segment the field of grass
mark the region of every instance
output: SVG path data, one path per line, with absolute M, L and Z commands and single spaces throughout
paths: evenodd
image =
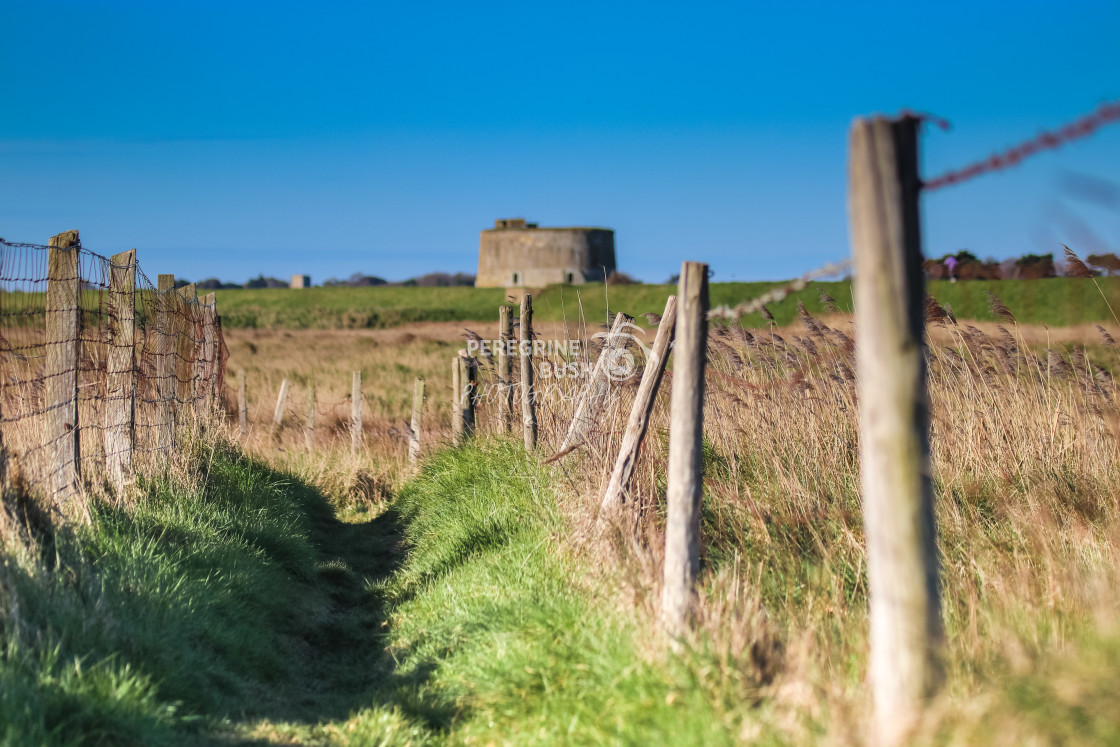
M 202 444 L 174 483 L 149 485 L 133 506 L 96 505 L 93 525 L 28 532 L 9 526 L 0 578 L 0 743 L 617 744 L 866 744 L 868 732 L 866 568 L 859 498 L 852 328 L 843 313 L 760 330 L 714 327 L 709 341 L 701 573 L 691 634 L 680 647 L 669 647 L 658 629 L 669 389 L 662 387 L 623 513 L 598 522 L 598 504 L 634 390 L 633 381 L 614 387 L 583 448 L 551 461 L 571 414 L 571 399 L 552 397 L 541 409 L 541 448 L 534 455 L 501 434 L 491 404 L 481 405 L 476 443 L 454 448 L 448 438 L 449 360 L 464 343 L 462 322 L 414 323 L 382 330 L 229 330 L 228 400 L 240 369 L 250 382 L 251 428 L 236 445 Z M 913 738 L 917 744 L 1112 743 L 1120 739 L 1115 693 L 1120 684 L 1120 424 L 1120 351 L 1091 325 L 1052 329 L 1004 320 L 971 324 L 940 321 L 930 327 L 932 444 L 946 639 L 946 684 Z M 424 461 L 417 471 L 405 462 L 405 422 L 412 379 L 428 379 Z M 350 370 L 363 370 L 367 419 L 362 450 L 352 456 L 346 426 Z M 294 381 L 286 423 L 274 434 L 267 426 L 281 378 Z M 304 394 L 317 389 L 317 425 L 310 449 L 303 438 Z M 541 322 L 542 337 L 567 333 L 558 322 Z M 1008 303 L 1021 323 L 1032 312 Z
M 377 329 L 424 321 L 454 321 L 497 322 L 497 307 L 508 300 L 504 289 L 393 287 L 236 290 L 217 291 L 217 301 L 225 328 L 344 329 Z M 949 304 L 961 319 L 993 320 L 984 291 L 993 291 L 1016 311 L 1019 322 L 1057 327 L 1116 320 L 1108 305 L 1120 310 L 1120 278 L 1098 278 L 1096 282 L 1109 300 L 1107 304 L 1092 279 L 1057 278 L 1040 280 L 973 281 L 954 283 L 934 281 L 929 284 L 930 293 L 941 302 Z M 607 307 L 633 314 L 660 312 L 675 286 L 659 285 L 604 286 L 598 283 L 581 286 L 550 286 L 534 296 L 535 317 L 541 321 L 574 321 L 582 318 L 595 323 L 605 320 Z M 788 324 L 796 318 L 798 301 L 814 314 L 825 312 L 820 293 L 831 295 L 842 310 L 851 311 L 851 290 L 849 282 L 816 282 L 770 308 L 778 324 Z M 729 282 L 710 285 L 712 305 L 734 305 L 756 297 L 782 283 L 770 282 L 739 283 Z M 766 327 L 767 321 L 757 314 L 743 318 L 744 327 Z

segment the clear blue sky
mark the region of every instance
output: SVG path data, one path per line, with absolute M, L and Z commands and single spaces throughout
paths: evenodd
M 147 272 L 242 281 L 252 275 L 310 273 L 315 281 L 362 271 L 396 280 L 435 270 L 475 272 L 478 231 L 499 217 L 521 216 L 544 225 L 599 225 L 615 228 L 620 269 L 648 281 L 662 281 L 686 259 L 709 261 L 719 280 L 791 277 L 849 252 L 844 200 L 847 127 L 854 116 L 908 107 L 945 116 L 955 125 L 951 133 L 930 130 L 924 140 L 925 173 L 932 177 L 1120 97 L 1120 2 L 758 3 L 455 3 L 3 2 L 0 7 L 0 237 L 39 242 L 64 229 L 79 228 L 86 246 L 106 253 L 136 246 Z M 924 197 L 926 254 L 968 248 L 982 257 L 1054 250 L 1060 240 L 1084 251 L 1120 248 L 1120 125 L 1012 170 Z

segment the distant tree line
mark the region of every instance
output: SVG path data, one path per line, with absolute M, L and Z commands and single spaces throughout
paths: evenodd
M 939 258 L 926 260 L 924 266 L 928 279 L 949 279 L 949 270 L 945 260 L 952 258 L 957 261 L 952 275 L 959 280 L 1026 279 L 1036 279 L 1062 276 L 1066 275 L 1064 262 L 1055 260 L 1054 254 L 1028 254 L 1003 260 L 989 259 L 981 260 L 966 249 L 958 252 L 946 254 Z M 1095 274 L 1111 276 L 1114 272 L 1120 272 L 1120 257 L 1111 253 L 1092 254 L 1085 258 L 1085 263 Z
M 368 287 L 385 285 L 390 286 L 442 287 L 465 286 L 474 286 L 475 275 L 464 273 L 453 274 L 440 272 L 431 273 L 399 282 L 391 282 L 379 277 L 357 272 L 345 279 L 329 278 L 322 283 L 326 287 Z M 289 281 L 261 274 L 242 284 L 224 282 L 216 278 L 208 278 L 195 284 L 199 290 L 251 289 L 272 288 L 289 288 Z M 179 278 L 176 282 L 176 287 L 182 287 L 189 284 L 187 280 Z

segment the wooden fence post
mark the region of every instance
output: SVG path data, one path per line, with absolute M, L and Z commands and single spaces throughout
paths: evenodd
M 157 389 L 158 393 L 157 412 L 158 425 L 157 430 L 157 450 L 165 455 L 170 451 L 175 418 L 176 376 L 175 354 L 178 348 L 178 338 L 176 320 L 178 305 L 178 298 L 174 288 L 174 274 L 159 274 L 157 279 L 159 295 L 157 299 L 156 326 L 157 332 L 156 347 Z
M 314 435 L 316 416 L 316 388 L 313 383 L 309 386 L 307 400 L 307 410 L 304 428 L 304 435 L 305 445 L 308 451 L 313 450 L 314 442 Z
M 499 309 L 499 338 L 502 343 L 498 353 L 499 405 L 499 416 L 500 432 L 507 434 L 512 433 L 514 403 L 512 381 L 512 360 L 510 348 L 513 338 L 513 333 L 511 308 L 507 305 L 502 305 Z
M 571 423 L 557 452 L 562 452 L 582 442 L 591 426 L 600 421 L 601 413 L 604 403 L 609 394 L 612 377 L 610 367 L 614 360 L 614 353 L 623 347 L 629 336 L 623 330 L 633 319 L 619 312 L 615 318 L 588 382 L 581 390 Z
M 48 254 L 48 279 L 45 316 L 46 330 L 46 367 L 45 371 L 47 406 L 46 442 L 55 501 L 61 507 L 79 495 L 80 453 L 78 412 L 78 385 L 80 342 L 80 249 L 78 231 L 68 231 L 50 238 Z
M 222 329 L 222 317 L 218 314 L 215 299 L 214 314 L 214 330 L 215 334 L 214 361 L 214 384 L 211 391 L 215 409 L 220 409 L 221 404 L 224 400 L 224 388 L 226 360 L 221 356 L 224 349 L 224 335 Z M 222 421 L 226 420 L 223 414 Z
M 459 432 L 461 441 L 468 440 L 474 436 L 476 424 L 475 419 L 475 413 L 477 386 L 477 367 L 475 362 L 468 354 L 466 350 L 461 350 L 456 358 L 457 372 L 457 379 L 459 384 L 457 417 L 460 422 Z
M 924 286 L 919 218 L 918 120 L 908 118 L 894 121 L 879 117 L 854 121 L 849 140 L 849 218 L 855 268 L 855 310 L 860 434 L 861 482 L 867 552 L 870 611 L 870 673 L 879 743 L 904 744 L 926 701 L 937 689 L 942 676 L 940 654 L 943 636 L 929 449 L 929 415 L 924 354 Z
M 653 346 L 648 355 L 640 384 L 631 408 L 627 424 L 609 483 L 601 502 L 600 512 L 604 513 L 621 505 L 634 468 L 641 443 L 645 436 L 656 396 L 665 368 L 676 319 L 677 297 L 669 295 L 658 328 Z
M 527 293 L 521 296 L 519 326 L 520 348 L 519 352 L 520 360 L 522 415 L 524 442 L 525 448 L 530 451 L 535 451 L 537 444 L 537 421 L 536 417 L 533 376 L 532 296 Z
M 462 371 L 459 362 L 459 357 L 457 353 L 453 358 L 452 363 L 452 398 L 451 402 L 452 406 L 452 443 L 456 445 L 461 443 L 463 439 L 463 421 L 461 415 L 461 408 L 460 401 L 462 385 L 461 376 Z
M 199 351 L 199 368 L 197 399 L 198 409 L 208 422 L 214 414 L 217 336 L 216 321 L 216 294 L 212 292 L 205 295 L 201 300 L 199 309 L 201 316 L 201 345 Z
M 708 265 L 703 263 L 685 262 L 682 266 L 678 287 L 679 306 L 675 328 L 674 369 L 672 384 L 667 499 L 667 517 L 662 606 L 662 621 L 667 633 L 677 638 L 686 631 L 692 604 L 693 589 L 699 569 L 699 521 L 700 517 L 704 394 L 707 339 L 708 285 Z
M 422 412 L 425 394 L 425 380 L 417 377 L 414 387 L 408 456 L 410 464 L 417 465 L 421 452 L 421 436 Z
M 247 434 L 248 423 L 247 410 L 248 412 L 247 393 L 247 386 L 246 377 L 244 369 L 238 370 L 238 385 L 237 404 L 238 408 L 239 438 L 243 437 Z
M 290 385 L 289 379 L 284 378 L 281 383 L 275 408 L 270 433 L 270 437 L 275 438 L 278 434 L 282 426 L 283 417 L 286 410 L 286 402 Z
M 352 373 L 352 402 L 351 425 L 351 446 L 352 454 L 358 454 L 362 446 L 363 418 L 362 407 L 362 372 L 358 370 Z
M 135 386 L 135 305 L 136 249 L 111 256 L 110 261 L 110 284 L 108 296 L 108 342 L 106 397 L 108 401 L 105 413 L 105 449 L 107 474 L 119 497 L 123 496 L 131 482 L 134 438 Z
M 198 305 L 196 286 L 192 283 L 177 290 L 176 317 L 177 340 L 176 351 L 176 390 L 177 394 L 176 413 L 176 440 L 181 436 L 180 430 L 186 420 L 187 406 L 193 400 L 195 391 L 195 367 L 197 338 L 196 334 Z

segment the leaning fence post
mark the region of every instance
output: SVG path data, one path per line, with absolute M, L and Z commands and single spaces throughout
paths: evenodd
M 135 379 L 134 370 L 136 249 L 111 256 L 110 261 L 110 284 L 108 298 L 108 346 L 106 392 L 108 403 L 106 410 L 105 441 L 106 468 L 110 481 L 119 496 L 123 496 L 131 481 L 133 449 L 135 394 Z
M 582 442 L 589 428 L 601 419 L 603 405 L 610 392 L 611 381 L 614 375 L 611 367 L 617 365 L 614 356 L 617 351 L 624 347 L 628 336 L 623 330 L 633 321 L 623 313 L 617 313 L 588 381 L 581 391 L 568 429 L 558 451 L 562 452 Z M 633 372 L 628 372 L 621 378 L 626 378 Z
M 362 446 L 363 416 L 362 411 L 362 375 L 360 370 L 352 372 L 352 402 L 351 425 L 351 446 L 352 454 L 358 454 Z
M 702 466 L 703 414 L 707 339 L 708 285 L 708 265 L 703 263 L 685 262 L 682 266 L 678 289 L 679 305 L 675 329 L 674 372 L 672 381 L 667 498 L 667 516 L 662 607 L 662 622 L 667 632 L 676 638 L 686 631 L 692 603 L 693 588 L 699 569 L 699 525 L 702 488 L 701 476 Z
M 514 401 L 513 397 L 512 376 L 512 361 L 510 347 L 513 337 L 513 333 L 511 309 L 508 305 L 502 305 L 499 309 L 499 337 L 501 344 L 498 354 L 499 421 L 501 433 L 509 434 L 512 430 Z
M 159 274 L 156 320 L 157 337 L 156 342 L 157 396 L 157 451 L 165 454 L 170 450 L 172 435 L 174 428 L 174 401 L 176 394 L 176 375 L 175 354 L 178 348 L 177 326 L 175 321 L 178 301 L 174 288 L 174 274 Z
M 239 430 L 238 434 L 239 438 L 243 437 L 247 434 L 248 422 L 247 383 L 244 369 L 238 370 L 238 391 L 237 396 L 238 418 Z
M 896 121 L 880 117 L 854 121 L 849 140 L 849 213 L 854 262 L 862 500 L 867 548 L 870 612 L 870 674 L 879 742 L 886 744 L 903 744 L 919 717 L 924 701 L 934 693 L 941 681 L 940 650 L 943 634 L 940 607 L 936 533 L 930 472 L 928 399 L 923 344 L 924 285 L 919 218 L 918 120 L 909 118 Z
M 316 388 L 313 383 L 308 387 L 307 400 L 307 410 L 304 427 L 304 435 L 305 445 L 308 451 L 313 450 L 316 413 Z
M 270 437 L 275 438 L 279 432 L 282 426 L 283 417 L 286 410 L 286 402 L 290 385 L 289 379 L 284 378 L 281 383 L 275 408 L 270 433 Z
M 422 412 L 425 393 L 425 380 L 417 377 L 414 387 L 408 456 L 410 464 L 414 465 L 418 462 L 421 451 L 421 436 Z
M 676 319 L 677 297 L 669 295 L 660 321 L 653 346 L 649 352 L 639 387 L 632 405 L 622 441 L 608 485 L 601 502 L 600 512 L 605 512 L 621 504 L 636 462 L 639 449 L 646 432 L 656 396 L 665 368 Z
M 520 349 L 519 348 L 521 383 L 522 417 L 525 449 L 532 451 L 537 447 L 537 421 L 536 417 L 533 376 L 532 296 L 527 293 L 521 296 L 519 327 Z
M 45 373 L 47 405 L 46 453 L 50 455 L 55 500 L 61 506 L 79 493 L 80 455 L 78 409 L 78 383 L 80 344 L 80 249 L 78 231 L 68 231 L 50 238 L 48 254 L 48 279 L 45 315 L 47 348 Z

